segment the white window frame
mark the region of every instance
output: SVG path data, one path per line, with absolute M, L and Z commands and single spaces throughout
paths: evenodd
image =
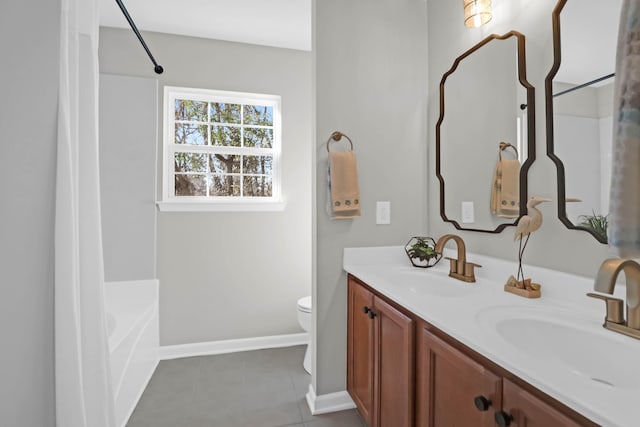
M 281 97 L 277 95 L 272 95 L 168 86 L 164 87 L 162 171 L 162 201 L 156 202 L 161 211 L 276 211 L 283 210 L 285 206 L 281 193 Z M 185 99 L 208 102 L 218 102 L 234 104 L 269 106 L 273 108 L 273 147 L 267 152 L 273 155 L 272 164 L 272 197 L 206 196 L 175 196 L 174 154 L 181 151 L 196 152 L 209 152 L 208 146 L 189 146 L 188 150 L 174 144 L 175 118 L 175 99 Z M 254 149 L 233 147 L 230 151 L 253 154 L 261 154 L 266 149 Z M 217 151 L 226 151 L 226 149 L 217 147 Z

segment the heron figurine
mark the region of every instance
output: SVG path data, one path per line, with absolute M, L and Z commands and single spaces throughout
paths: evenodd
M 539 229 L 542 223 L 542 213 L 535 207 L 540 203 L 553 201 L 550 199 L 537 196 L 532 196 L 527 203 L 527 214 L 522 216 L 518 222 L 515 232 L 514 241 L 519 239 L 519 250 L 518 254 L 519 264 L 517 276 L 517 281 L 521 280 L 523 284 L 525 280 L 522 268 L 522 260 L 523 254 L 530 237 L 531 233 Z

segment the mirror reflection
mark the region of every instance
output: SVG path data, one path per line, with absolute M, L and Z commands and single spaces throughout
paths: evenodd
M 440 116 L 436 129 L 436 171 L 440 181 L 441 199 L 441 217 L 459 229 L 490 232 L 499 232 L 508 225 L 514 225 L 523 211 L 526 200 L 526 172 L 529 164 L 533 159 L 528 142 L 533 136 L 533 115 L 526 114 L 533 106 L 533 89 L 526 81 L 524 54 L 524 36 L 516 32 L 510 32 L 503 36 L 491 35 L 456 59 L 450 70 L 443 76 L 440 86 Z
M 622 0 L 560 0 L 558 8 L 560 33 L 554 35 L 562 53 L 560 58 L 556 51 L 556 61 L 560 61 L 551 86 L 553 95 L 553 125 L 550 151 L 557 156 L 556 163 L 560 162 L 558 181 L 559 217 L 568 227 L 588 230 L 599 242 L 607 242 L 606 230 L 611 169 L 611 161 L 614 70 L 619 17 Z

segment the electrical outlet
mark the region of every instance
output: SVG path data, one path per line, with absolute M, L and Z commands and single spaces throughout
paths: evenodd
M 462 223 L 473 223 L 475 222 L 474 215 L 474 202 L 472 201 L 463 201 L 462 204 L 461 211 Z
M 387 225 L 391 223 L 390 218 L 390 201 L 376 201 L 376 224 L 381 225 Z

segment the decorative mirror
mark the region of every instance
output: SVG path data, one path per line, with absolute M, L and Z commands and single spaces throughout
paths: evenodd
M 545 81 L 547 146 L 547 153 L 557 166 L 558 217 L 568 228 L 584 230 L 590 233 L 601 243 L 607 243 L 606 231 L 611 167 L 613 92 L 617 36 L 622 0 L 559 0 L 553 12 L 553 42 L 554 64 Z
M 527 189 L 527 172 L 535 157 L 534 89 L 526 80 L 525 39 L 523 35 L 515 31 L 501 35 L 490 35 L 457 58 L 450 69 L 443 76 L 440 83 L 440 114 L 436 126 L 436 174 L 440 183 L 440 213 L 443 220 L 452 223 L 457 229 L 495 233 L 501 232 L 506 226 L 515 225 L 520 217 L 526 213 Z

